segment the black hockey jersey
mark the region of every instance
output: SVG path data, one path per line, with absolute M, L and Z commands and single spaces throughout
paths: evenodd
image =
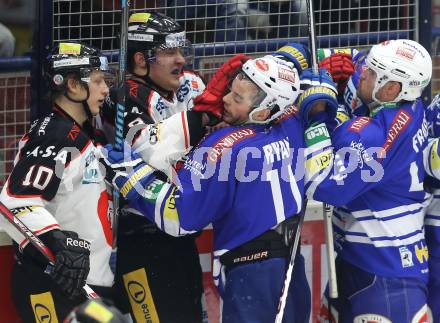
M 98 159 L 100 152 L 93 142 L 89 131 L 79 125 L 60 108 L 55 106 L 51 114 L 34 122 L 29 131 L 19 142 L 19 150 L 14 163 L 14 168 L 3 189 L 0 196 L 1 201 L 30 229 L 36 234 L 39 235 L 54 229 L 68 230 L 77 232 L 80 238 L 88 240 L 91 244 L 90 263 L 90 271 L 87 280 L 88 284 L 103 286 L 111 286 L 113 282 L 113 275 L 108 264 L 111 251 L 112 239 L 112 234 L 110 222 L 111 197 L 106 190 L 106 186 L 99 168 Z M 14 227 L 1 217 L 0 226 L 23 248 L 28 242 Z

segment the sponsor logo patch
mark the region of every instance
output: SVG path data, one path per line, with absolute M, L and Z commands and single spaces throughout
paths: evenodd
M 400 246 L 399 251 L 401 258 L 402 267 L 405 268 L 414 266 L 414 264 L 412 258 L 412 252 L 406 247 L 401 247 Z
M 267 63 L 263 60 L 261 59 L 257 59 L 255 63 L 258 69 L 260 69 L 262 71 L 268 71 L 269 67 Z
M 81 47 L 82 46 L 78 43 L 60 43 L 59 48 L 59 54 L 64 54 L 66 55 L 71 54 L 76 55 L 80 55 Z
M 215 163 L 220 159 L 222 155 L 225 150 L 233 147 L 237 143 L 247 138 L 254 136 L 257 133 L 251 128 L 241 128 L 229 133 L 215 143 L 208 153 L 208 160 Z
M 295 83 L 296 77 L 295 71 L 282 68 L 279 68 L 278 70 L 278 74 L 279 78 L 289 82 L 291 83 Z
M 399 46 L 396 52 L 397 55 L 404 57 L 410 60 L 413 60 L 415 56 L 416 52 L 413 50 L 405 47 Z
M 416 257 L 420 263 L 423 263 L 428 261 L 428 247 L 426 246 L 422 243 L 420 249 L 418 245 L 415 246 L 415 251 Z
M 39 323 L 58 323 L 58 321 L 55 309 L 53 298 L 51 292 L 47 292 L 39 294 L 31 294 L 30 297 L 31 303 L 35 318 L 35 321 Z
M 394 118 L 392 122 L 388 131 L 387 138 L 384 144 L 383 144 L 381 152 L 379 154 L 379 159 L 381 159 L 391 147 L 410 122 L 412 118 L 406 111 L 400 110 Z
M 145 270 L 142 268 L 123 275 L 123 279 L 125 288 L 129 296 L 129 300 L 134 316 L 135 322 L 159 322 L 158 316 L 152 296 L 147 277 Z
M 348 129 L 349 130 L 355 132 L 359 132 L 366 126 L 371 122 L 371 118 L 367 117 L 359 117 L 354 120 Z

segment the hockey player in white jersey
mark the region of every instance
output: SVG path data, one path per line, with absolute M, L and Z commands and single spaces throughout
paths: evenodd
M 94 49 L 78 43 L 65 42 L 56 45 L 45 63 L 45 71 L 50 87 L 50 94 L 53 101 L 52 112 L 47 116 L 33 122 L 29 131 L 20 141 L 14 167 L 2 191 L 0 199 L 30 230 L 40 238 L 55 255 L 55 265 L 49 274 L 44 273 L 48 262 L 18 231 L 2 218 L 0 225 L 13 238 L 16 251 L 16 260 L 12 274 L 12 297 L 20 316 L 24 322 L 44 322 L 48 315 L 52 321 L 62 321 L 72 308 L 86 300 L 82 287 L 86 282 L 101 296 L 111 296 L 111 287 L 113 283 L 113 275 L 108 264 L 111 251 L 112 235 L 109 219 L 109 197 L 98 164 L 99 152 L 93 141 L 92 116 L 96 115 L 109 92 L 105 79 L 108 70 L 107 59 Z
M 419 44 L 410 40 L 393 40 L 373 46 L 366 59 L 366 68 L 361 75 L 357 91 L 358 98 L 368 107 L 367 115 L 350 119 L 335 129 L 331 135 L 332 147 L 328 140 L 328 146 L 312 159 L 318 160 L 319 156 L 329 154 L 335 161 L 314 169 L 308 191 L 311 198 L 335 205 L 334 218 L 335 245 L 338 252 L 337 265 L 339 297 L 332 305 L 332 313 L 320 313 L 339 322 L 362 322 L 369 321 L 392 322 L 427 322 L 427 306 L 428 259 L 423 227 L 424 209 L 427 204 L 427 195 L 423 188 L 423 151 L 427 144 L 426 123 L 424 116 L 424 108 L 420 98 L 423 89 L 430 82 L 432 65 L 429 53 Z M 321 133 L 326 134 L 322 124 L 309 130 L 305 134 Z M 326 140 L 318 141 L 322 148 Z

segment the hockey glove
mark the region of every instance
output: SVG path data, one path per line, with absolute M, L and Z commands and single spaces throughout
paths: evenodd
M 304 46 L 300 44 L 296 43 L 289 43 L 271 54 L 276 57 L 281 57 L 293 63 L 300 76 L 304 69 L 309 68 L 310 56 L 309 50 Z
M 322 60 L 319 65 L 321 68 L 325 68 L 329 72 L 337 86 L 339 94 L 343 94 L 346 87 L 349 79 L 354 71 L 354 65 L 352 61 L 352 57 L 350 54 L 342 53 L 336 53 Z
M 307 127 L 316 122 L 332 122 L 335 120 L 338 104 L 336 97 L 337 93 L 334 82 L 332 81 L 331 77 L 325 69 L 320 69 L 316 75 L 311 69 L 303 70 L 301 77 L 301 88 L 303 91 L 297 102 L 297 106 L 300 111 L 305 127 Z
M 243 54 L 238 54 L 233 57 L 224 63 L 216 72 L 208 83 L 206 88 L 203 93 L 198 96 L 194 99 L 194 106 L 193 111 L 206 112 L 213 119 L 211 124 L 219 121 L 222 119 L 224 109 L 223 104 L 223 97 L 228 93 L 228 86 L 242 66 L 242 65 L 250 58 Z
M 86 283 L 86 280 L 89 273 L 90 265 L 89 257 L 91 244 L 87 241 L 79 238 L 77 232 L 67 231 L 53 230 L 49 233 L 51 242 L 48 246 L 55 255 L 55 263 L 50 273 L 50 275 L 61 291 L 73 300 L 84 294 L 83 287 Z
M 133 152 L 126 154 L 116 150 L 110 145 L 106 145 L 107 154 L 107 158 L 100 158 L 100 162 L 105 168 L 106 173 L 105 178 L 107 182 L 120 191 L 121 195 L 127 200 L 133 200 L 142 196 L 145 189 L 156 177 L 157 170 L 146 164 L 138 154 Z

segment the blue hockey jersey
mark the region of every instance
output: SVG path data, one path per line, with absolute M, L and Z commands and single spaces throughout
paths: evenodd
M 440 257 L 440 152 L 439 147 L 440 127 L 440 95 L 437 95 L 432 101 L 430 105 L 426 108 L 425 112 L 429 130 L 429 136 L 431 137 L 431 141 L 428 146 L 425 153 L 425 170 L 430 177 L 426 178 L 425 182 L 426 186 L 433 194 L 431 202 L 427 208 L 425 218 L 425 229 L 428 248 L 430 256 Z
M 414 102 L 380 107 L 369 116 L 355 118 L 347 121 L 335 129 L 331 136 L 332 146 L 320 147 L 308 163 L 314 165 L 322 160 L 322 155 L 331 150 L 334 160 L 330 163 L 321 163 L 319 173 L 315 170 L 307 184 L 308 196 L 316 200 L 335 205 L 333 221 L 336 247 L 339 257 L 369 272 L 388 277 L 418 277 L 427 280 L 427 250 L 424 235 L 424 210 L 429 200 L 423 188 L 424 171 L 423 164 L 423 151 L 427 144 L 427 127 L 422 102 L 418 100 Z
M 246 125 L 223 128 L 209 135 L 196 146 L 188 155 L 173 181 L 176 185 L 156 179 L 147 189 L 142 197 L 130 202 L 129 207 L 135 210 L 157 224 L 160 229 L 172 235 L 181 235 L 201 230 L 212 223 L 214 238 L 214 255 L 216 260 L 224 253 L 253 239 L 287 219 L 299 213 L 302 209 L 304 189 L 304 161 L 303 157 L 304 139 L 304 130 L 295 108 L 291 109 L 281 116 L 276 124 L 270 127 L 266 125 Z

